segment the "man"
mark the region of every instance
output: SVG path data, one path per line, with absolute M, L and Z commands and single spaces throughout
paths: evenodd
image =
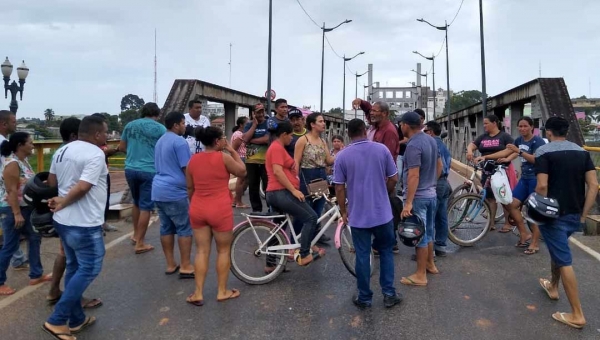
M 295 145 L 299 138 L 305 135 L 307 132 L 305 125 L 305 121 L 304 117 L 302 113 L 299 109 L 291 109 L 288 114 L 288 118 L 293 127 L 292 138 L 291 143 L 287 146 L 285 148 L 290 156 L 294 158 Z
M 255 104 L 251 121 L 246 124 L 242 138 L 246 144 L 247 153 L 246 154 L 246 161 L 247 177 L 249 188 L 249 196 L 253 213 L 262 212 L 262 201 L 260 195 L 260 184 L 262 179 L 263 187 L 266 187 L 267 181 L 267 176 L 265 166 L 265 162 L 266 152 L 268 148 L 269 140 L 268 127 L 264 107 L 262 103 Z
M 381 143 L 385 145 L 391 153 L 395 163 L 396 163 L 400 148 L 399 137 L 397 130 L 394 125 L 389 119 L 389 107 L 387 103 L 381 101 L 375 103 L 370 111 L 370 120 L 375 130 L 373 137 L 373 142 Z
M 194 132 L 195 128 L 200 127 L 207 127 L 211 126 L 210 121 L 207 117 L 202 115 L 202 101 L 195 99 L 188 102 L 188 107 L 189 113 L 185 114 L 186 131 L 183 135 L 187 142 L 190 150 L 192 154 L 200 152 L 204 150 L 204 147 L 201 142 L 196 140 Z
M 16 116 L 13 112 L 6 110 L 0 110 L 0 144 L 7 139 L 8 136 L 16 131 Z M 13 256 L 10 263 L 14 270 L 25 270 L 29 269 L 29 266 L 27 258 L 24 252 L 19 248 Z M 0 156 L 0 172 L 3 171 L 4 165 L 4 161 L 5 157 Z M 2 235 L 0 231 L 0 239 Z
M 397 158 L 397 166 L 399 173 L 399 180 L 396 186 L 396 191 L 398 196 L 403 196 L 402 189 L 403 185 L 402 181 L 403 179 L 401 175 L 403 171 L 403 163 L 404 155 L 406 148 L 406 143 L 408 142 L 408 138 L 404 137 L 400 126 L 401 124 L 401 117 L 396 116 L 394 119 L 395 127 L 397 131 L 399 138 L 399 154 Z
M 371 306 L 373 293 L 370 288 L 370 253 L 372 247 L 379 251 L 380 257 L 380 284 L 384 298 L 384 305 L 388 308 L 400 303 L 402 299 L 396 292 L 394 285 L 394 262 L 392 249 L 394 245 L 394 229 L 392 212 L 388 196 L 394 189 L 397 181 L 397 169 L 390 152 L 384 145 L 367 140 L 365 123 L 359 119 L 353 119 L 348 124 L 348 134 L 352 141 L 348 146 L 338 153 L 334 166 L 334 183 L 343 221 L 351 227 L 356 256 L 356 271 L 358 295 L 353 298 L 353 303 L 360 308 L 367 308 Z M 345 206 L 347 190 L 349 206 Z
M 365 118 L 369 125 L 367 129 L 367 136 L 368 140 L 372 141 L 373 139 L 376 128 L 374 127 L 373 123 L 370 118 L 370 112 L 372 108 L 372 105 L 367 101 L 365 101 L 359 98 L 357 98 L 351 102 L 354 108 L 359 108 L 363 111 Z
M 52 314 L 42 328 L 57 339 L 61 338 L 68 339 L 71 333 L 77 333 L 95 322 L 95 317 L 86 317 L 81 302 L 83 293 L 101 271 L 105 250 L 103 238 L 104 207 L 107 194 L 106 181 L 108 170 L 105 163 L 105 156 L 100 148 L 107 140 L 107 125 L 100 117 L 87 116 L 82 120 L 78 134 L 79 140 L 66 144 L 58 150 L 53 157 L 48 182 L 50 186 L 58 186 L 59 195 L 48 202 L 53 213 L 54 226 L 61 239 L 67 259 L 66 282 L 65 289 Z
M 126 153 L 125 166 L 125 175 L 134 203 L 132 214 L 134 229 L 133 242 L 135 242 L 135 254 L 142 254 L 153 250 L 154 246 L 144 243 L 145 237 L 152 211 L 154 210 L 154 205 L 151 199 L 152 183 L 155 172 L 155 146 L 158 140 L 166 131 L 165 126 L 157 122 L 160 114 L 160 110 L 156 103 L 145 103 L 141 111 L 142 118 L 137 119 L 127 124 L 124 129 L 118 150 Z
M 280 98 L 275 101 L 274 105 L 275 109 L 275 115 L 269 118 L 267 124 L 268 126 L 268 130 L 272 130 L 280 123 L 285 121 L 289 121 L 288 114 L 288 105 L 286 99 Z M 275 139 L 275 135 L 270 135 L 269 139 L 269 143 Z
M 425 117 L 425 112 L 421 109 L 418 108 L 413 111 L 415 112 L 420 116 L 421 122 L 421 126 L 423 129 L 424 125 Z
M 538 226 L 548 248 L 551 259 L 551 280 L 539 279 L 540 284 L 551 300 L 559 300 L 558 285 L 561 278 L 565 292 L 571 306 L 572 312 L 568 313 L 557 312 L 552 315 L 554 319 L 575 328 L 582 328 L 586 323 L 579 298 L 576 278 L 572 265 L 572 258 L 568 239 L 573 233 L 578 231 L 594 204 L 598 193 L 598 184 L 595 167 L 588 153 L 575 144 L 565 139 L 569 128 L 569 123 L 566 119 L 559 117 L 550 117 L 545 124 L 546 135 L 550 142 L 537 149 L 535 153 L 535 166 L 537 177 L 536 192 L 540 195 L 558 200 L 559 207 L 559 217 L 551 223 Z
M 187 165 L 191 157 L 191 152 L 186 146 L 186 140 L 181 137 L 185 132 L 186 124 L 184 115 L 179 112 L 171 112 L 164 118 L 167 131 L 157 142 L 155 150 L 155 161 L 156 173 L 152 185 L 152 198 L 158 209 L 160 220 L 160 227 L 161 243 L 167 264 L 165 274 L 170 275 L 179 271 L 179 278 L 194 278 L 194 268 L 190 262 L 190 258 L 192 242 L 192 232 L 188 214 L 189 206 L 186 183 L 185 173 Z M 177 233 L 180 256 L 180 266 L 175 262 L 174 251 L 175 235 Z
M 416 214 L 424 222 L 426 231 L 421 241 L 417 246 L 416 250 L 417 270 L 415 274 L 402 278 L 401 283 L 406 285 L 427 286 L 427 273 L 438 274 L 439 272 L 434 263 L 433 239 L 436 208 L 436 183 L 442 172 L 442 162 L 440 158 L 436 141 L 421 131 L 422 125 L 420 116 L 414 112 L 407 112 L 402 116 L 401 125 L 403 134 L 409 139 L 404 157 L 404 181 L 406 189 L 404 195 L 404 207 L 402 213 L 403 218 Z
M 434 247 L 434 252 L 436 256 L 445 257 L 447 254 L 446 250 L 448 234 L 448 215 L 447 211 L 448 205 L 448 201 L 452 191 L 448 178 L 450 172 L 451 162 L 451 155 L 448 149 L 441 139 L 441 128 L 440 124 L 434 121 L 430 121 L 425 124 L 424 132 L 435 139 L 437 144 L 438 150 L 442 163 L 442 172 L 437 181 L 436 188 L 436 207 L 434 232 L 435 236 Z

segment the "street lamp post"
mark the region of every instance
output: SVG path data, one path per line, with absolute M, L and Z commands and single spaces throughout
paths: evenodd
M 429 120 L 428 111 L 428 73 L 422 74 L 412 69 L 411 71 L 416 73 L 416 74 L 420 76 L 425 77 L 426 81 L 426 103 L 427 101 L 426 108 L 426 115 L 428 118 Z M 434 101 L 434 108 L 435 106 L 435 99 Z M 434 117 L 435 119 L 435 114 Z
M 483 19 L 483 15 L 482 0 L 479 0 L 480 16 L 480 30 L 481 52 L 481 56 L 482 78 L 482 110 L 484 118 L 487 114 L 487 104 L 486 81 L 485 59 L 484 42 L 484 36 Z
M 452 131 L 450 117 L 451 108 L 450 97 L 449 73 L 449 47 L 448 34 L 449 26 L 446 21 L 444 26 L 436 26 L 421 18 L 422 19 L 417 19 L 417 21 L 426 23 L 432 27 L 436 28 L 436 29 L 445 31 L 446 56 L 447 76 L 447 93 L 446 112 L 448 121 L 449 139 L 452 143 Z
M 358 78 L 368 73 L 368 71 L 367 71 L 362 74 L 359 75 L 358 73 L 355 74 L 356 78 L 355 89 L 355 98 L 358 98 Z M 354 108 L 355 114 L 355 120 L 357 117 L 357 111 L 356 107 Z
M 10 90 L 11 94 L 10 111 L 16 114 L 18 108 L 17 95 L 18 93 L 20 96 L 20 100 L 22 100 L 23 93 L 24 89 L 25 80 L 29 72 L 29 70 L 23 61 L 21 66 L 17 68 L 17 75 L 19 80 L 19 84 L 15 81 L 9 84 L 11 73 L 12 75 L 13 66 L 9 60 L 7 56 L 6 59 L 1 65 L 1 71 L 3 76 L 5 93 L 5 98 L 7 98 L 8 93 Z
M 269 25 L 268 48 L 268 63 L 267 98 L 267 113 L 270 117 L 271 113 L 271 66 L 272 44 L 272 0 L 269 0 Z
M 323 28 L 321 28 L 323 32 L 322 37 L 322 61 L 321 78 L 320 99 L 320 112 L 323 112 L 323 97 L 324 75 L 324 54 L 325 38 L 325 34 L 326 32 L 330 32 L 337 28 L 343 24 L 352 22 L 352 20 L 345 20 L 345 21 L 332 28 L 326 28 L 324 22 L 322 27 Z
M 371 101 L 370 98 L 371 100 L 370 96 L 372 95 L 372 93 L 368 93 L 368 96 L 366 95 L 364 91 L 363 96 L 366 101 Z M 374 82 L 368 85 L 362 85 L 364 86 L 364 90 L 365 90 L 370 87 L 376 83 L 378 82 Z
M 350 58 L 346 58 L 344 53 L 343 59 L 344 61 L 343 65 L 344 69 L 343 82 L 343 98 L 342 113 L 343 123 L 345 126 L 345 88 L 346 90 L 345 84 L 346 66 L 346 62 L 349 61 L 350 61 L 360 55 L 366 53 L 361 51 L 354 56 Z
M 413 51 L 413 53 L 417 54 L 426 59 L 432 61 L 432 65 L 433 87 L 434 99 L 433 112 L 434 120 L 436 117 L 436 102 L 435 95 L 436 91 L 435 82 L 435 55 L 434 57 L 433 53 L 431 57 L 427 57 L 423 55 L 417 51 Z M 427 94 L 427 101 L 428 99 L 428 92 Z

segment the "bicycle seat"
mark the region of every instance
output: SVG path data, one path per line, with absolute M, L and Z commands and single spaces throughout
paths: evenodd
M 263 212 L 257 213 L 259 212 L 254 212 L 250 214 L 247 214 L 247 216 L 254 217 L 271 217 L 283 215 L 281 213 L 273 211 L 266 211 L 268 212 Z

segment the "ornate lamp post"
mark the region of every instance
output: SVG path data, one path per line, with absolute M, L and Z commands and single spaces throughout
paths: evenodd
M 11 112 L 16 113 L 18 108 L 17 95 L 18 93 L 20 96 L 20 100 L 22 100 L 23 93 L 25 81 L 26 77 L 28 76 L 29 70 L 23 61 L 21 66 L 17 68 L 17 73 L 19 80 L 19 84 L 15 81 L 9 84 L 11 73 L 12 75 L 13 66 L 9 60 L 7 56 L 6 59 L 1 65 L 1 71 L 3 76 L 5 92 L 5 97 L 6 99 L 9 91 L 11 92 L 11 102 L 9 107 Z

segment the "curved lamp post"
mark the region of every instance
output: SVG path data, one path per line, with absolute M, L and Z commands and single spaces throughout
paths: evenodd
M 19 84 L 15 81 L 9 84 L 11 75 L 13 70 L 13 66 L 9 60 L 7 56 L 6 59 L 1 65 L 1 71 L 3 76 L 5 93 L 5 97 L 6 99 L 10 90 L 11 96 L 10 111 L 16 114 L 18 108 L 17 95 L 18 93 L 20 96 L 20 100 L 22 100 L 23 93 L 25 81 L 29 73 L 29 69 L 23 60 L 22 64 L 17 69 L 17 73 Z
M 323 28 L 321 28 L 323 32 L 322 37 L 322 61 L 321 76 L 320 101 L 320 112 L 323 112 L 323 97 L 324 75 L 324 54 L 325 34 L 326 32 L 330 32 L 334 30 L 344 24 L 352 22 L 353 21 L 348 19 L 334 27 L 330 28 L 326 28 L 324 22 L 322 27 Z

